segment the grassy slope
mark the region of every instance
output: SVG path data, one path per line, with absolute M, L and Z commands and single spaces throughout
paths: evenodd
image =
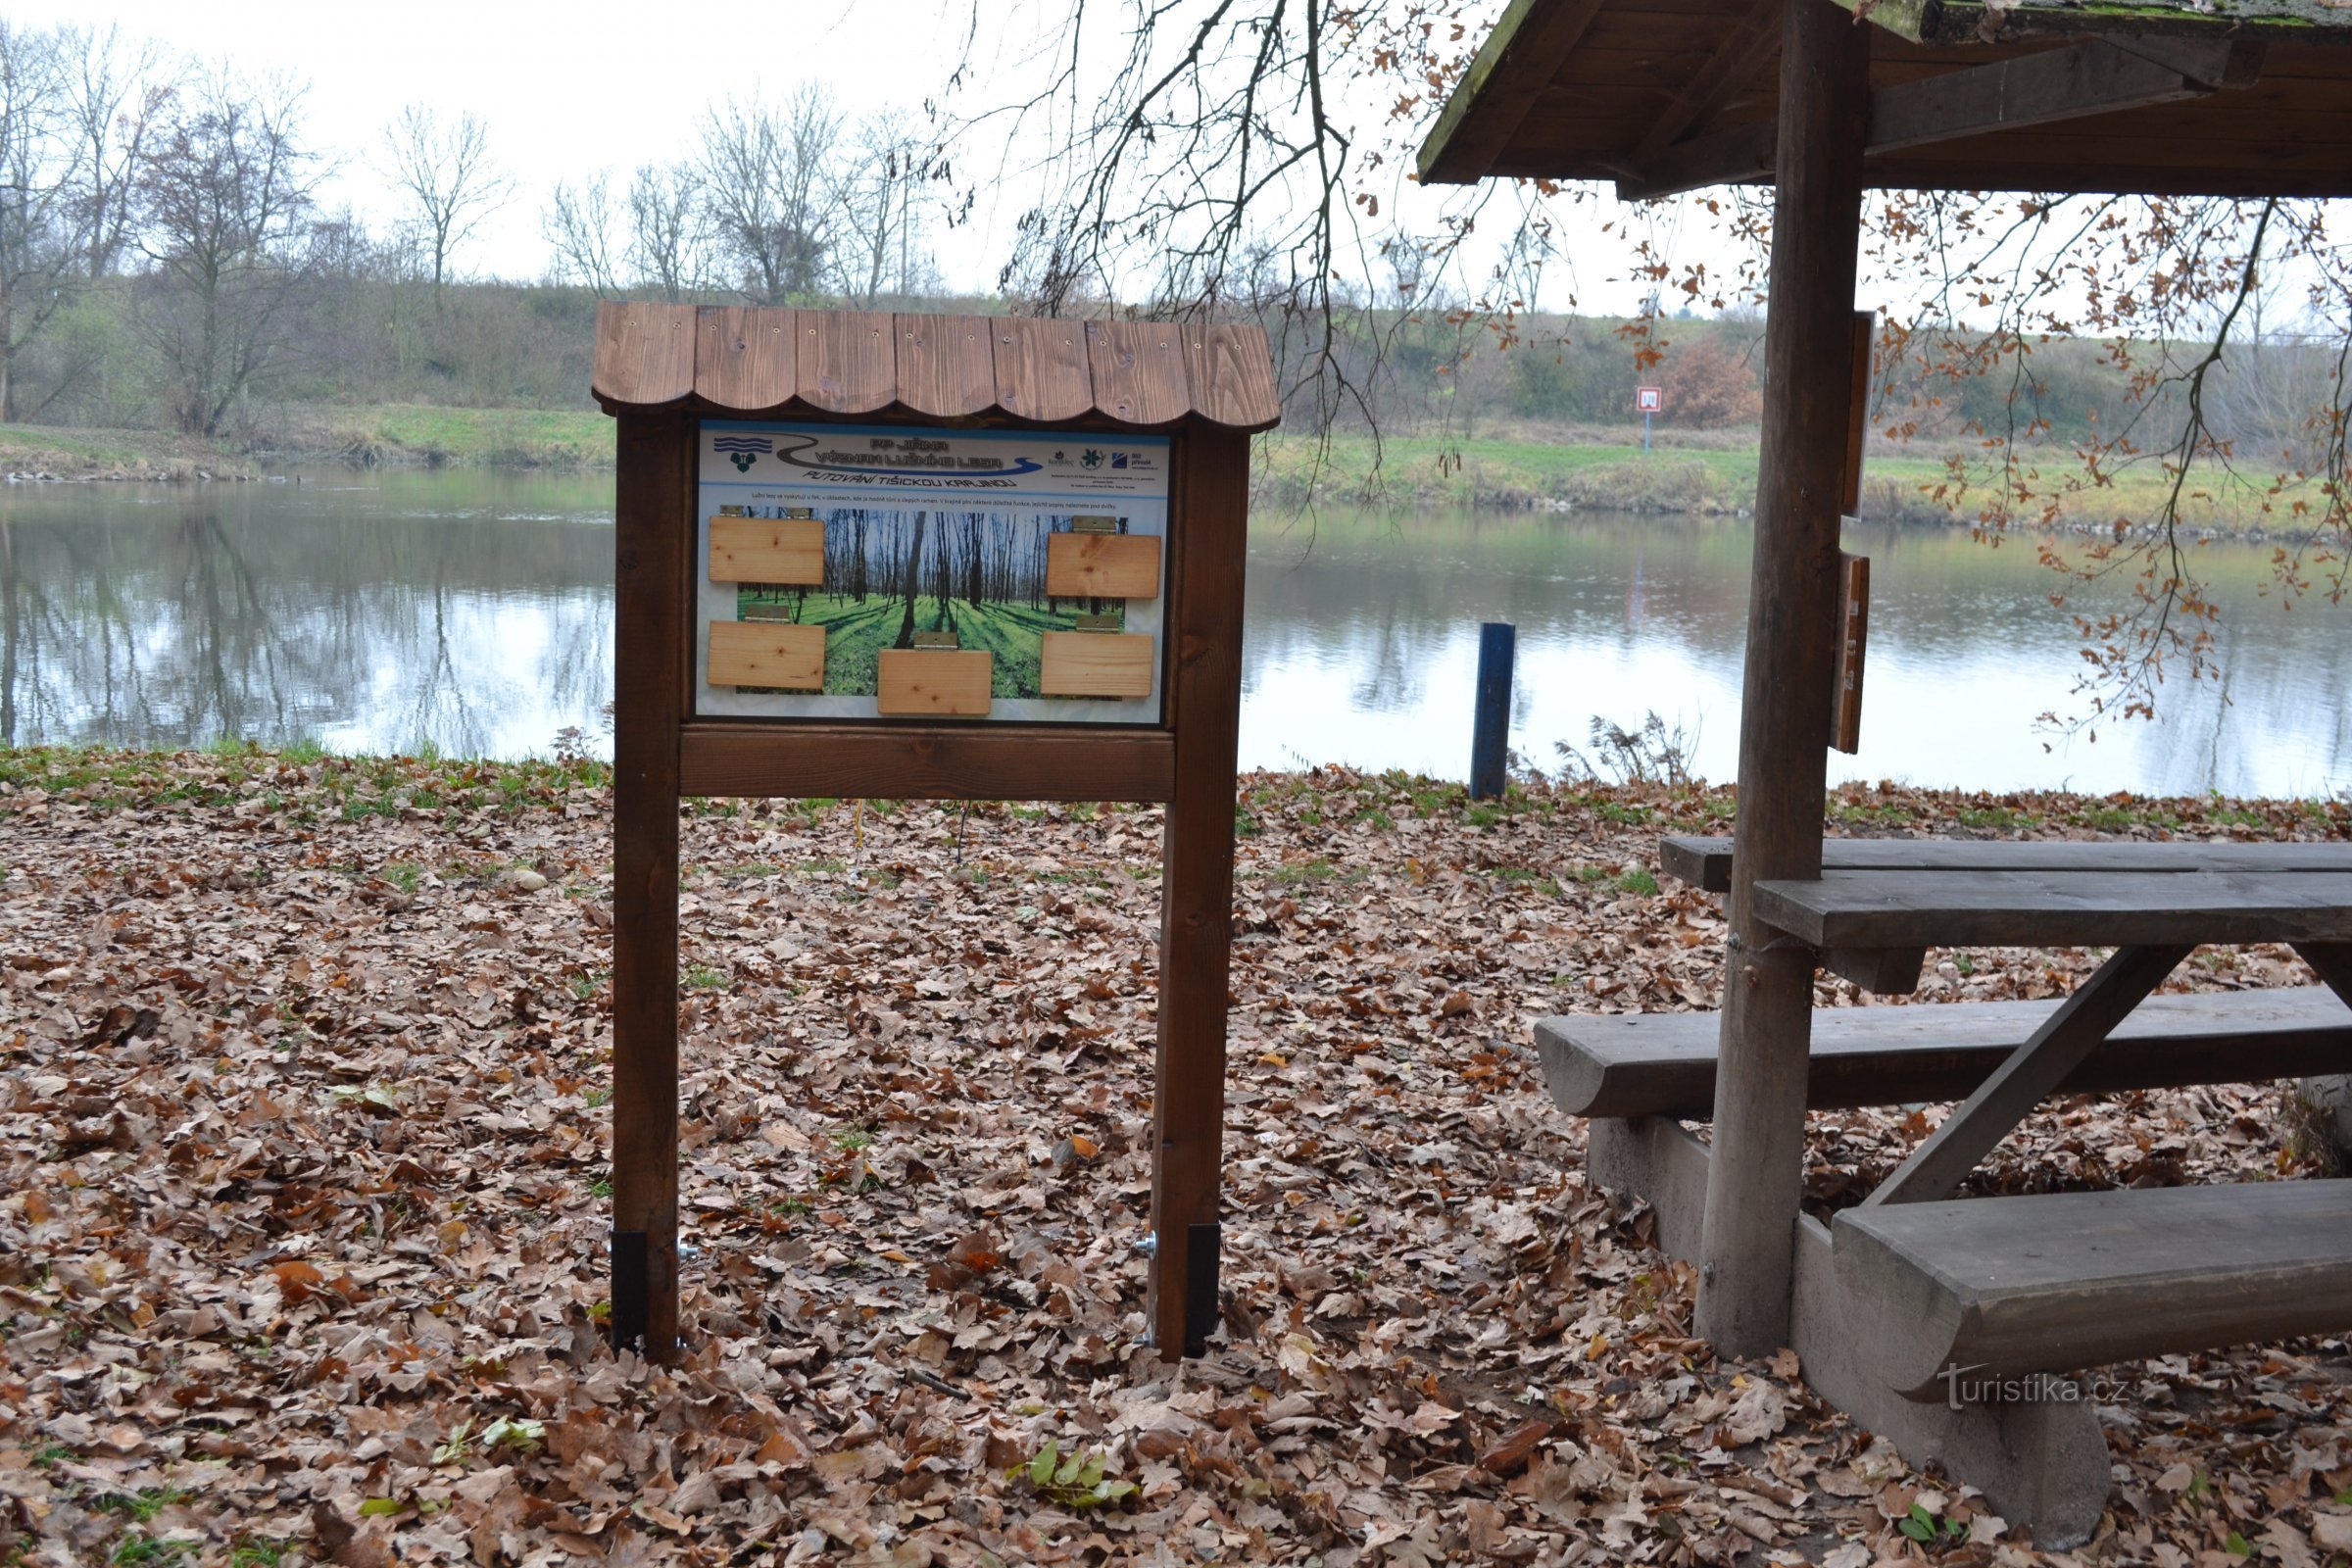
M 1263 443 L 1263 494 L 1275 504 L 1352 498 L 1368 490 L 1390 501 L 1427 506 L 1526 505 L 1537 502 L 1669 512 L 1728 512 L 1752 504 L 1758 458 L 1753 431 L 1665 432 L 1647 455 L 1628 430 L 1524 430 L 1468 438 L 1406 434 L 1383 442 L 1348 433 L 1323 444 L 1304 434 L 1276 432 Z M 613 423 L 598 412 L 383 406 L 289 409 L 264 424 L 253 442 L 260 459 L 235 455 L 225 445 L 159 432 L 0 425 L 0 469 L 74 477 L 178 478 L 246 475 L 306 462 L 594 469 L 612 463 Z M 1906 510 L 1930 516 L 1939 509 L 1929 493 L 1946 477 L 1940 455 L 1875 456 L 1867 466 L 1874 514 Z M 2061 508 L 2067 518 L 2103 524 L 2119 516 L 2144 520 L 2162 505 L 2164 480 L 2156 469 L 2144 466 Z M 2189 496 L 2182 511 L 2192 522 L 2239 526 L 2263 520 L 2259 494 L 2243 489 L 2228 496 Z M 2044 483 L 2052 486 L 2073 467 L 2067 454 L 2055 453 Z M 2273 502 L 2281 516 L 2294 499 L 2291 491 Z
M 1549 500 L 1585 507 L 1667 511 L 1730 511 L 1752 506 L 1759 457 L 1751 431 L 1709 432 L 1693 439 L 1675 432 L 1645 455 L 1639 444 L 1579 431 L 1569 444 L 1541 432 L 1470 439 L 1401 435 L 1381 443 L 1374 474 L 1375 443 L 1367 436 L 1342 435 L 1321 448 L 1309 437 L 1278 435 L 1264 449 L 1261 471 L 1267 494 L 1281 501 L 1348 499 L 1368 487 L 1391 500 L 1426 505 L 1522 505 Z M 1866 511 L 1879 515 L 1902 511 L 1927 517 L 1943 511 L 1932 492 L 1947 480 L 1946 465 L 1938 454 L 1875 455 L 1866 463 Z M 2160 510 L 2166 480 L 2149 466 L 2125 471 L 2108 485 L 2062 505 L 2061 516 L 2105 524 L 2118 516 L 2144 520 Z M 2242 526 L 2263 520 L 2258 493 L 2244 489 L 2229 495 L 2184 497 L 2181 514 L 2193 523 Z M 2050 454 L 2036 487 L 2054 489 L 2075 470 L 2067 453 Z M 1962 515 L 1974 518 L 1983 497 L 1966 498 Z M 2282 521 L 2295 492 L 2273 500 Z

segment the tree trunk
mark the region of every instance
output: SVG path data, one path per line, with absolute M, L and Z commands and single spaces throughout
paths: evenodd
M 906 564 L 903 584 L 905 607 L 902 622 L 893 647 L 900 649 L 911 648 L 915 624 L 915 602 L 921 584 L 920 575 L 922 550 L 927 513 L 917 511 L 915 514 L 913 538 Z

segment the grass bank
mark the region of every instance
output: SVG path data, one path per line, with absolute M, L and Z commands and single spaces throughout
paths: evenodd
M 1522 508 L 1728 514 L 1752 507 L 1759 462 L 1756 430 L 1661 431 L 1645 453 L 1637 427 L 1495 426 L 1479 436 L 1341 434 L 1324 441 L 1302 432 L 1275 431 L 1260 448 L 1259 495 L 1269 507 L 1370 499 L 1398 506 Z M 249 477 L 305 465 L 531 468 L 579 471 L 609 468 L 613 461 L 613 422 L 596 411 L 469 408 L 386 404 L 357 407 L 304 406 L 272 411 L 239 441 L 210 441 L 156 431 L 0 425 L 0 472 L 66 479 L 186 480 Z M 1876 451 L 1867 465 L 1863 514 L 1875 518 L 1940 524 L 1955 519 L 1932 492 L 1947 478 L 1944 453 Z M 2160 512 L 2168 483 L 2158 469 L 2127 469 L 2059 510 L 2063 522 L 2102 530 L 2120 517 L 2140 521 Z M 2250 485 L 2185 498 L 2182 514 L 2194 527 L 2247 533 L 2288 516 L 2298 490 L 2272 495 Z M 2042 484 L 2072 471 L 2071 456 L 2049 453 Z M 1971 497 L 1958 520 L 1974 519 L 1978 504 Z
M 1266 440 L 1261 454 L 1261 497 L 1277 505 L 1348 501 L 1367 496 L 1393 505 L 1731 514 L 1752 508 L 1759 467 L 1758 431 L 1661 432 L 1648 453 L 1642 449 L 1639 429 L 1535 427 L 1475 437 L 1338 435 L 1323 443 L 1308 435 L 1277 432 Z M 1974 521 L 1982 497 L 1970 496 L 1956 516 L 1934 493 L 1948 477 L 1944 453 L 1886 450 L 1874 452 L 1866 463 L 1862 514 L 1873 519 L 1937 523 Z M 2149 466 L 2127 470 L 2059 508 L 2062 523 L 2104 530 L 2118 518 L 2143 521 L 2161 512 L 2169 482 L 2159 469 Z M 2280 525 L 2302 486 L 2273 495 L 2252 485 L 2183 498 L 2181 514 L 2194 527 L 2233 533 Z M 2074 469 L 2070 454 L 2048 453 L 2036 484 L 2053 487 Z
M 193 481 L 257 478 L 263 469 L 253 460 L 238 456 L 220 443 L 156 431 L 104 429 L 90 430 L 19 424 L 0 424 L 0 473 L 29 479 L 103 479 L 132 481 Z

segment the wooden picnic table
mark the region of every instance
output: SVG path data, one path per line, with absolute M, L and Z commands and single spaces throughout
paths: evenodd
M 2098 969 L 2062 1001 L 1824 1009 L 1813 1018 L 1806 1081 L 1774 1102 L 1766 1136 L 1800 1138 L 1804 1108 L 1967 1097 L 1885 1182 L 1828 1223 L 1799 1213 L 1790 1257 L 1788 1336 L 1815 1390 L 1922 1462 L 1939 1459 L 2056 1540 L 2087 1536 L 2107 1492 L 2106 1447 L 2088 1403 L 1963 1396 L 1953 1382 L 2066 1374 L 2113 1361 L 2352 1327 L 2352 1181 L 2307 1181 L 1951 1200 L 1972 1167 L 2052 1094 L 2352 1072 L 2352 844 L 2201 844 L 1831 839 L 1817 878 L 1755 881 L 1750 927 L 1881 993 L 1911 990 L 1927 948 L 1966 946 L 2113 948 Z M 1682 1119 L 1725 1116 L 1760 1114 L 1734 1077 L 1714 1018 L 1699 1013 L 1544 1019 L 1536 1030 L 1555 1102 L 1591 1120 L 1588 1164 L 1594 1182 L 1649 1200 L 1661 1248 L 1702 1263 L 1702 1229 L 1719 1225 L 1726 1168 Z M 2326 982 L 2320 987 L 2175 996 L 2142 1004 L 2198 944 L 2288 943 Z M 1676 837 L 1661 844 L 1661 867 L 1704 888 L 1733 887 L 1731 840 Z
M 2227 846 L 2228 858 L 2200 845 L 2181 845 L 2178 870 L 2153 869 L 2159 845 L 2113 846 L 2128 857 L 2087 856 L 2055 865 L 2039 845 L 1974 848 L 1960 864 L 1914 864 L 1826 869 L 1819 879 L 1759 881 L 1754 889 L 1757 918 L 1807 946 L 1865 954 L 1984 945 L 2048 947 L 2115 946 L 2116 950 L 1867 1200 L 1872 1205 L 1945 1197 L 1988 1151 L 2077 1069 L 2198 945 L 2289 943 L 2338 995 L 2352 1003 L 2352 874 L 2344 846 L 2262 846 L 2268 856 L 2244 857 L 2250 846 Z M 2028 851 L 2004 866 L 2004 853 Z

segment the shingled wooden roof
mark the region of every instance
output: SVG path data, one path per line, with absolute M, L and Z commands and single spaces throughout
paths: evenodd
M 1000 418 L 1040 424 L 1097 420 L 1144 430 L 1197 423 L 1249 432 L 1273 427 L 1281 416 L 1266 336 L 1256 325 L 1224 325 L 607 303 L 600 306 L 592 390 L 607 413 L 664 408 L 732 416 L 850 416 L 901 411 L 942 420 Z
M 2352 0 L 2141 0 L 2131 7 L 2077 0 L 1885 0 L 1868 8 L 1874 115 L 1865 177 L 1877 187 L 2250 196 L 2352 194 Z M 1783 0 L 1512 0 L 1420 152 L 1423 180 L 1462 184 L 1496 175 L 1613 180 L 1628 199 L 1714 183 L 1770 181 Z

